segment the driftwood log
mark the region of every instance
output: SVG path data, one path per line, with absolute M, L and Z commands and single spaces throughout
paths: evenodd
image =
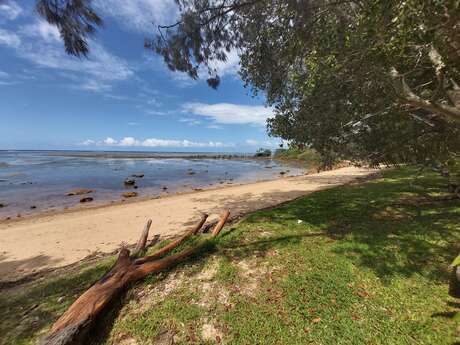
M 196 235 L 204 224 L 208 216 L 204 214 L 198 224 L 189 230 L 182 236 L 173 241 L 150 256 L 138 257 L 145 249 L 152 220 L 148 221 L 132 254 L 125 248 L 121 248 L 116 262 L 110 270 L 79 297 L 53 325 L 47 335 L 38 344 L 43 345 L 53 345 L 86 344 L 85 340 L 93 322 L 119 293 L 131 283 L 141 279 L 152 273 L 158 272 L 174 265 L 191 256 L 204 246 L 206 241 L 172 255 L 164 256 L 177 247 L 190 237 Z M 211 232 L 211 238 L 218 236 L 230 214 L 227 210 L 222 216 Z

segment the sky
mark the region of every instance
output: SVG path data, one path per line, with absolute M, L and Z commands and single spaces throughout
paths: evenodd
M 264 98 L 252 96 L 250 90 L 245 89 L 237 73 L 239 66 L 238 53 L 231 53 L 227 61 L 216 65 L 221 77 L 221 84 L 216 91 L 207 85 L 205 76 L 195 81 L 184 74 L 168 70 L 161 58 L 143 47 L 144 39 L 153 37 L 157 24 L 173 23 L 177 15 L 174 0 L 92 0 L 95 7 L 105 24 L 90 41 L 90 55 L 81 59 L 66 55 L 57 29 L 39 18 L 34 11 L 34 1 L 0 0 L 0 149 L 41 149 L 171 151 L 251 152 L 261 147 L 275 148 L 280 140 L 267 137 L 265 119 L 271 116 L 272 110 L 264 106 Z

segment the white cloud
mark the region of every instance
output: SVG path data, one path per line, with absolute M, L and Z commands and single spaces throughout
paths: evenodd
M 171 24 L 177 16 L 177 7 L 174 0 L 132 0 L 128 1 L 124 0 L 97 0 L 94 2 L 96 9 L 104 15 L 113 17 L 122 25 L 132 30 L 140 32 L 150 33 L 157 29 L 154 25 L 163 24 Z
M 87 80 L 87 81 L 77 87 L 78 89 L 90 91 L 99 92 L 106 92 L 111 90 L 112 86 L 102 81 L 96 80 Z M 110 97 L 115 98 L 116 96 L 111 95 L 107 95 Z
M 54 26 L 50 24 L 43 20 L 37 20 L 35 23 L 26 25 L 22 29 L 23 34 L 30 37 L 38 37 L 49 43 L 54 42 L 60 42 L 61 41 L 59 30 Z
M 11 0 L 7 0 L 5 1 L 0 1 L 0 16 L 5 18 L 9 20 L 13 20 L 17 18 L 23 11 L 22 9 L 15 1 Z
M 246 145 L 251 146 L 266 147 L 273 148 L 277 148 L 281 142 L 274 140 L 260 140 L 250 139 L 246 139 L 245 142 Z
M 187 88 L 198 84 L 200 82 L 199 81 L 192 78 L 187 74 L 183 72 L 176 71 L 172 71 L 168 69 L 167 72 L 170 77 L 175 81 L 175 85 L 181 88 Z M 203 78 L 207 77 L 206 76 L 205 72 L 201 70 L 199 72 L 199 76 Z M 160 64 L 164 65 L 163 61 L 161 61 Z
M 213 61 L 210 65 L 211 68 L 215 68 L 216 69 L 219 76 L 222 77 L 228 75 L 235 75 L 238 71 L 240 62 L 240 58 L 236 50 L 231 50 L 227 55 L 227 60 L 225 61 Z
M 151 106 L 157 106 L 157 107 L 162 105 L 162 102 L 157 99 L 153 98 L 151 98 L 147 100 L 146 103 Z
M 195 119 L 189 118 L 180 118 L 179 121 L 185 123 L 189 124 L 191 126 L 197 125 L 202 123 L 201 122 Z
M 217 123 L 224 124 L 242 124 L 265 125 L 266 119 L 272 115 L 272 109 L 262 106 L 252 106 L 224 103 L 211 104 L 199 103 L 186 103 L 183 107 L 184 112 L 187 112 L 192 114 L 206 117 L 213 120 Z
M 40 67 L 58 70 L 65 75 L 79 83 L 83 82 L 81 85 L 72 87 L 86 90 L 100 92 L 105 92 L 111 89 L 111 83 L 128 79 L 134 76 L 134 72 L 126 61 L 110 53 L 100 44 L 94 41 L 90 41 L 91 51 L 87 59 L 79 59 L 65 53 L 63 45 L 56 28 L 41 20 L 38 20 L 31 24 L 23 26 L 15 33 L 11 31 L 0 29 L 0 45 L 5 45 L 15 50 L 16 54 L 20 57 L 27 60 Z
M 64 51 L 63 47 L 59 45 L 39 43 L 32 43 L 28 42 L 24 47 L 18 50 L 18 54 L 22 57 L 27 59 L 36 64 L 44 67 L 82 73 L 101 80 L 125 80 L 132 76 L 133 72 L 130 68 L 127 62 L 107 52 L 101 45 L 96 42 L 91 42 L 91 52 L 88 59 L 80 59 L 67 55 Z
M 19 84 L 19 82 L 15 81 L 6 81 L 0 80 L 0 86 L 7 86 Z
M 118 144 L 120 146 L 129 146 L 127 147 L 134 146 L 142 146 L 140 141 L 135 139 L 136 138 L 130 137 L 126 137 L 122 139 L 121 139 Z
M 80 145 L 89 146 L 106 146 L 129 147 L 163 147 L 186 148 L 209 148 L 232 147 L 236 145 L 230 143 L 216 142 L 212 141 L 204 142 L 197 142 L 184 139 L 180 140 L 168 139 L 150 138 L 143 140 L 139 140 L 133 137 L 125 137 L 120 140 L 117 140 L 109 137 L 101 141 L 97 141 L 89 139 L 82 142 Z
M 244 142 L 247 142 L 245 143 L 252 146 L 259 145 L 259 142 L 256 140 L 252 139 L 248 139 Z
M 113 145 L 117 144 L 117 141 L 114 139 L 110 137 L 107 137 L 103 142 L 104 144 L 109 145 Z
M 85 140 L 78 145 L 88 146 L 91 146 L 96 144 L 96 142 L 94 140 L 88 139 L 86 140 Z
M 207 128 L 212 129 L 223 129 L 223 127 L 215 124 L 210 124 L 212 125 L 208 125 Z
M 230 147 L 234 146 L 233 144 L 218 142 L 208 141 L 210 142 L 195 142 L 187 140 L 175 140 L 153 139 L 147 139 L 142 142 L 142 146 L 151 147 L 209 147 Z
M 227 76 L 236 76 L 239 69 L 240 58 L 236 50 L 231 50 L 227 55 L 227 61 L 220 61 L 216 60 L 211 62 L 209 67 L 213 70 L 215 69 L 220 78 Z M 176 86 L 183 88 L 191 87 L 199 83 L 198 79 L 196 80 L 190 77 L 187 73 L 176 71 L 172 71 L 168 70 L 167 72 L 176 83 Z M 205 80 L 209 77 L 208 70 L 204 66 L 200 66 L 198 73 L 199 79 Z M 159 62 L 161 61 L 150 59 L 146 59 L 151 63 L 155 63 L 159 64 L 164 65 L 163 61 Z
M 0 71 L 0 86 L 6 86 L 15 85 L 19 83 L 19 81 L 11 80 L 11 75 L 8 73 L 1 70 Z
M 0 44 L 2 44 L 13 48 L 17 48 L 21 45 L 21 41 L 20 37 L 16 34 L 12 32 L 2 29 L 0 29 Z
M 145 113 L 149 115 L 162 116 L 167 115 L 171 112 L 158 110 L 145 109 Z

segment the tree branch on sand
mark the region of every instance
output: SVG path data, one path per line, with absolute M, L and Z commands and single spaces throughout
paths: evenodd
M 211 233 L 210 238 L 182 251 L 165 257 L 169 253 L 189 238 L 197 234 L 204 224 L 209 215 L 203 215 L 199 222 L 182 236 L 151 255 L 139 258 L 138 255 L 145 250 L 151 221 L 148 221 L 140 237 L 133 254 L 125 247 L 120 250 L 117 261 L 110 270 L 79 297 L 53 325 L 47 335 L 41 340 L 40 345 L 56 345 L 83 344 L 90 328 L 95 320 L 118 294 L 131 283 L 141 279 L 152 273 L 158 272 L 173 266 L 194 254 L 206 246 L 209 241 L 218 236 L 231 212 L 225 211 Z

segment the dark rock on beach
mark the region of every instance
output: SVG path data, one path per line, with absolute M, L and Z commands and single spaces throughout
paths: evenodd
M 6 207 L 6 204 L 2 203 L 0 203 L 0 208 Z
M 144 176 L 144 174 L 142 173 L 134 173 L 136 174 L 132 174 L 131 176 L 137 178 L 143 178 Z
M 67 195 L 68 196 L 82 195 L 91 193 L 94 191 L 90 189 L 80 188 L 78 189 L 74 189 L 68 192 Z
M 92 197 L 84 197 L 80 199 L 80 203 L 85 203 L 90 202 L 94 200 Z

